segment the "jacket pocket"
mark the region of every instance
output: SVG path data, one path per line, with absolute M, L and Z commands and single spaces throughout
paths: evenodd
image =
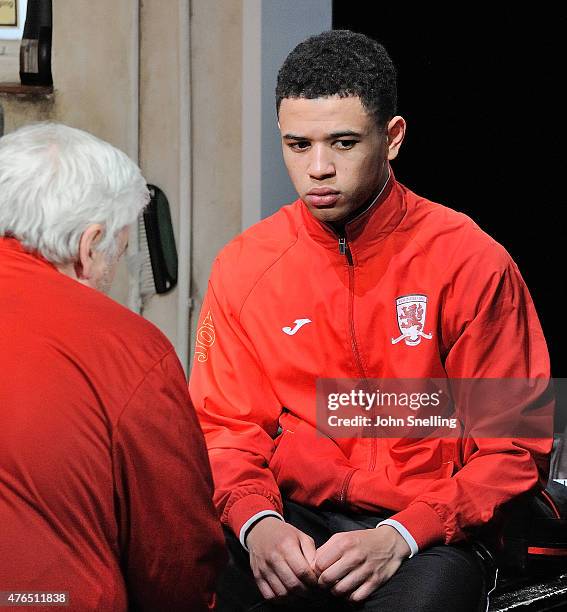
M 276 447 L 269 465 L 283 496 L 296 502 L 314 507 L 319 507 L 326 504 L 336 505 L 340 503 L 345 480 L 353 467 L 333 440 L 316 432 L 315 428 L 304 422 L 298 420 L 294 429 L 286 428 L 276 441 Z

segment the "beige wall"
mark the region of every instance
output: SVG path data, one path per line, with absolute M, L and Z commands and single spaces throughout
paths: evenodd
M 32 122 L 51 120 L 54 116 L 54 96 L 52 95 L 38 97 L 24 96 L 17 96 L 10 94 L 0 93 L 0 103 L 4 111 L 4 125 L 5 133 L 10 132 L 22 126 Z
M 160 0 L 143 0 L 141 9 L 140 108 L 141 165 L 147 179 L 161 187 L 169 197 L 176 234 L 178 252 L 183 250 L 178 237 L 183 234 L 180 223 L 184 218 L 190 225 L 190 266 L 192 307 L 190 324 L 194 333 L 212 262 L 217 253 L 241 228 L 241 134 L 242 0 L 192 0 L 190 4 L 190 63 L 183 61 L 184 32 L 179 16 L 184 16 L 179 6 L 187 0 L 165 4 Z M 144 311 L 145 315 L 173 338 L 176 318 L 180 315 L 180 297 L 177 290 L 165 296 L 154 296 Z M 185 110 L 190 114 L 190 160 L 185 159 L 181 152 L 186 134 L 181 96 L 187 95 L 182 85 L 184 65 L 191 71 L 190 101 Z M 183 196 L 183 174 L 188 174 L 191 190 Z M 187 340 L 191 357 L 193 342 Z
M 129 53 L 136 26 L 134 3 L 130 1 L 100 0 L 93 2 L 86 0 L 56 0 L 53 4 L 54 17 L 53 62 L 53 77 L 57 93 L 55 115 L 71 126 L 88 130 L 118 147 L 133 157 L 137 157 L 136 136 L 133 132 L 132 113 L 136 111 L 138 103 L 132 96 L 137 84 L 136 61 Z
M 195 301 L 193 330 L 206 288 L 211 264 L 218 250 L 241 230 L 241 126 L 242 32 L 242 0 L 193 0 L 191 24 L 192 111 L 193 187 L 193 241 L 192 296 Z
M 138 106 L 136 91 L 137 83 L 137 58 L 131 53 L 137 25 L 135 2 L 130 1 L 100 0 L 93 2 L 86 0 L 56 0 L 53 4 L 53 75 L 56 91 L 53 118 L 71 126 L 86 130 L 118 147 L 134 159 L 138 157 L 137 136 L 137 123 L 132 120 Z M 126 266 L 122 263 L 113 287 L 112 296 L 123 304 L 127 303 L 128 285 Z
M 176 238 L 176 243 L 179 250 L 179 217 L 180 207 L 179 178 L 180 166 L 178 153 L 181 143 L 179 120 L 180 61 L 179 52 L 179 13 L 177 1 L 144 0 L 141 7 L 140 22 L 140 163 L 147 181 L 160 187 L 168 197 Z M 159 326 L 174 343 L 177 332 L 177 313 L 178 289 L 165 295 L 152 297 L 144 308 L 143 315 Z
M 0 28 L 0 82 L 19 82 L 19 58 L 20 40 L 1 40 L 2 31 Z

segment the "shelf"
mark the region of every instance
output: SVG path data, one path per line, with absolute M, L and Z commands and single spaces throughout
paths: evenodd
M 26 98 L 41 98 L 46 99 L 51 97 L 54 91 L 52 86 L 37 86 L 23 85 L 19 83 L 0 83 L 0 97 L 11 96 Z

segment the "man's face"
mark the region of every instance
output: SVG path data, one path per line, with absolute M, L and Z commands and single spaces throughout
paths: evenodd
M 117 254 L 111 258 L 107 257 L 104 253 L 96 252 L 94 256 L 93 271 L 92 278 L 89 279 L 89 285 L 93 288 L 108 294 L 115 276 L 118 263 L 126 249 L 128 241 L 128 228 L 124 228 L 119 234 L 117 238 Z
M 313 99 L 297 98 L 286 98 L 282 100 L 279 112 L 279 123 L 282 139 L 284 161 L 295 189 L 310 211 L 319 221 L 330 222 L 340 221 L 368 202 L 382 186 L 387 177 L 388 143 L 386 131 L 379 129 L 374 119 L 363 107 L 359 97 L 342 98 L 333 96 Z

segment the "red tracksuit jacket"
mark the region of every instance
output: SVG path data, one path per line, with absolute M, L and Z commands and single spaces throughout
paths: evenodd
M 68 610 L 207 610 L 212 600 L 215 580 L 225 558 L 223 533 L 212 503 L 212 481 L 203 436 L 189 399 L 185 377 L 170 342 L 152 325 L 102 294 L 60 273 L 45 260 L 25 252 L 16 240 L 0 238 L 0 479 L 0 591 L 41 591 L 68 592 L 70 600 Z
M 298 503 L 314 506 L 326 504 L 361 511 L 389 509 L 422 548 L 441 542 L 449 543 L 464 538 L 468 529 L 486 524 L 506 501 L 537 486 L 545 474 L 552 439 L 383 439 L 369 438 L 333 439 L 314 435 L 316 378 L 549 378 L 548 352 L 534 306 L 518 270 L 506 251 L 466 216 L 415 195 L 392 177 L 378 203 L 346 226 L 346 243 L 340 250 L 338 235 L 313 217 L 300 199 L 243 233 L 222 250 L 215 262 L 200 319 L 190 391 L 204 430 L 216 484 L 215 501 L 225 523 L 238 535 L 243 525 L 260 510 L 281 511 L 281 492 Z M 424 295 L 428 303 L 420 342 L 391 342 L 400 335 L 396 299 L 407 296 Z M 283 328 L 292 332 L 300 319 L 309 319 L 290 336 Z

